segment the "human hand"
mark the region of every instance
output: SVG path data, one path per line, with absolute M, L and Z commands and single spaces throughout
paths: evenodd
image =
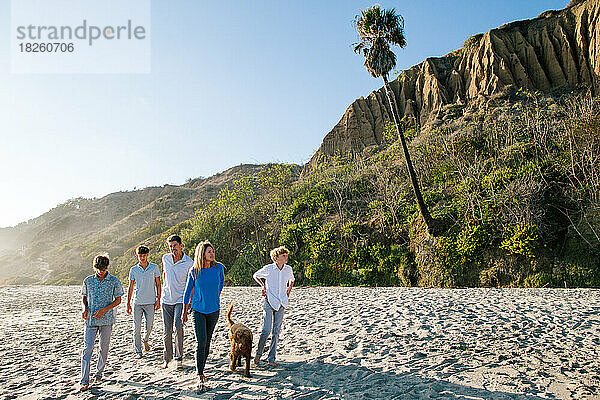
M 93 317 L 97 319 L 101 319 L 103 317 L 107 310 L 104 308 L 102 308 L 95 312 L 93 316 Z
M 89 315 L 89 309 L 85 308 L 82 313 L 82 319 L 87 320 L 87 319 Z
M 262 296 L 265 297 L 266 297 L 267 292 L 266 287 L 263 286 L 262 289 Z
M 132 314 L 132 309 L 131 304 L 128 303 L 126 309 L 127 314 Z
M 182 322 L 182 323 L 184 326 L 188 319 L 188 314 L 185 310 L 182 314 L 181 318 Z
M 157 299 L 155 303 L 155 311 L 158 311 L 160 308 L 160 299 Z

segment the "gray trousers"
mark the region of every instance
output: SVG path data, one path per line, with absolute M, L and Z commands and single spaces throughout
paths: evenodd
M 183 303 L 178 303 L 173 305 L 162 304 L 162 311 L 164 327 L 164 360 L 168 362 L 173 359 L 173 329 L 175 326 L 175 360 L 182 360 L 183 356 L 183 337 L 184 333 L 182 319 L 181 319 L 183 307 Z
M 133 314 L 134 324 L 133 332 L 134 340 L 134 348 L 137 355 L 142 353 L 141 343 L 142 343 L 141 335 L 141 331 L 142 315 L 146 316 L 145 317 L 146 325 L 146 333 L 143 342 L 147 344 L 152 330 L 154 318 L 154 304 L 149 304 L 147 305 L 134 305 L 134 310 Z
M 259 340 L 256 355 L 256 359 L 260 359 L 264 350 L 267 338 L 271 333 L 271 343 L 269 347 L 269 351 L 267 361 L 271 362 L 275 362 L 276 348 L 279 334 L 281 329 L 285 308 L 282 306 L 276 311 L 272 308 L 265 297 L 263 308 L 263 328 Z
M 101 378 L 107 359 L 109 350 L 110 338 L 112 330 L 112 325 L 96 326 L 92 326 L 86 325 L 84 333 L 84 348 L 82 352 L 81 375 L 82 375 L 81 382 L 82 385 L 89 385 L 89 380 L 91 359 L 96 338 L 99 333 L 99 355 L 97 365 L 97 371 L 94 377 Z

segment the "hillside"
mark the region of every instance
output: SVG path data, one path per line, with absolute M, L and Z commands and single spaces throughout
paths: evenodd
M 239 177 L 256 174 L 264 166 L 256 165 L 240 165 L 208 178 L 193 179 L 181 186 L 167 185 L 160 187 L 150 187 L 139 190 L 112 193 L 99 199 L 72 199 L 33 219 L 13 227 L 0 229 L 3 247 L 0 251 L 0 282 L 36 282 L 45 277 L 47 268 L 54 270 L 47 282 L 56 282 L 66 278 L 64 283 L 73 281 L 74 277 L 78 279 L 89 271 L 89 258 L 98 251 L 106 251 L 114 258 L 122 257 L 126 251 L 179 223 L 193 217 L 195 209 L 216 196 L 219 191 Z M 294 171 L 299 172 L 300 166 L 293 166 Z
M 0 237 L 12 246 L 0 259 L 0 277 L 6 281 L 76 283 L 89 271 L 90 260 L 97 251 L 109 251 L 115 272 L 123 278 L 134 260 L 132 250 L 137 244 L 146 243 L 152 248 L 151 261 L 158 261 L 166 236 L 179 233 L 189 254 L 199 241 L 210 238 L 216 248 L 217 258 L 225 264 L 227 284 L 250 285 L 252 271 L 267 261 L 269 248 L 283 244 L 291 250 L 290 261 L 299 285 L 395 285 L 451 287 L 476 286 L 600 286 L 600 103 L 598 81 L 600 72 L 599 31 L 600 0 L 577 1 L 562 11 L 549 11 L 532 20 L 514 22 L 466 40 L 464 47 L 442 58 L 432 58 L 400 74 L 392 86 L 405 121 L 406 136 L 426 203 L 443 232 L 432 238 L 424 228 L 405 171 L 403 158 L 381 88 L 352 104 L 307 165 L 238 166 L 208 179 L 197 179 L 180 186 L 168 186 L 111 194 L 101 199 L 74 199 L 31 221 L 0 232 Z
M 405 117 L 408 124 L 426 127 L 439 125 L 447 113 L 469 106 L 478 108 L 483 107 L 490 96 L 509 90 L 523 89 L 546 91 L 560 87 L 590 87 L 595 94 L 599 88 L 598 75 L 600 71 L 600 33 L 597 28 L 600 14 L 600 0 L 587 0 L 558 11 L 547 11 L 534 19 L 509 23 L 485 33 L 472 36 L 465 41 L 464 47 L 443 57 L 433 57 L 403 72 L 390 84 L 395 96 L 401 117 Z M 389 110 L 389 104 L 382 88 L 352 103 L 336 126 L 326 135 L 321 146 L 308 164 L 308 168 L 315 164 L 321 155 L 358 153 L 368 146 L 382 143 L 382 134 L 386 122 L 392 120 Z

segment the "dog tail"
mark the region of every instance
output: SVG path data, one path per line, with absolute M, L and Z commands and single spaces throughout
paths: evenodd
M 234 303 L 232 302 L 231 302 L 228 308 L 227 312 L 227 316 L 228 326 L 230 326 L 234 324 L 233 320 L 231 319 L 231 315 L 233 308 Z

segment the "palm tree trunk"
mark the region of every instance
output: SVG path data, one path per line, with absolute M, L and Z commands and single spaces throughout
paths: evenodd
M 399 115 L 394 96 L 388 83 L 387 76 L 382 76 L 384 83 L 384 88 L 390 104 L 391 112 L 403 150 L 406 164 L 413 189 L 420 211 L 428 231 L 431 235 L 436 236 L 437 232 L 434 219 L 431 216 L 423 199 L 419 184 L 409 153 L 404 135 L 400 124 Z

